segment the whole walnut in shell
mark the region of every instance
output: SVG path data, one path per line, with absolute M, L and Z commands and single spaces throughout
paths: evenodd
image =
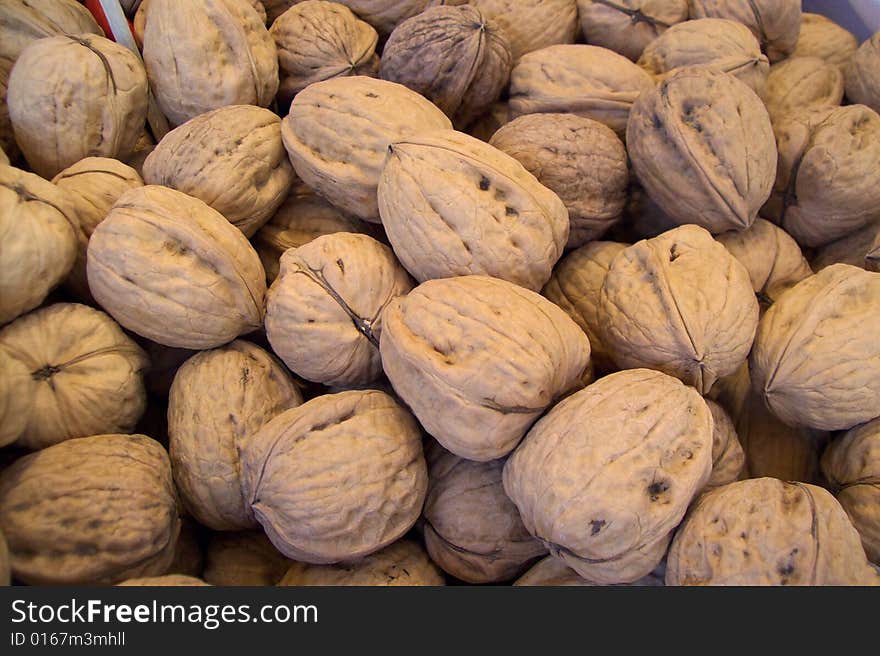
M 34 401 L 36 386 L 36 382 L 25 364 L 11 355 L 0 347 L 0 371 L 4 372 L 0 380 L 0 447 L 6 446 L 14 442 L 23 434 L 27 427 Z
M 279 85 L 278 60 L 275 44 L 260 16 L 247 0 L 192 0 L 182 3 L 177 0 L 151 0 L 146 12 L 143 42 L 143 60 L 158 106 L 173 125 L 179 125 L 200 114 L 228 105 L 254 105 L 266 108 L 275 97 Z
M 641 95 L 633 106 L 627 128 L 626 143 L 633 168 L 642 186 L 663 211 L 681 224 L 695 223 L 715 234 L 733 229 L 742 230 L 750 227 L 773 188 L 777 156 L 770 118 L 761 100 L 749 87 L 731 75 L 703 67 L 684 67 L 674 71 L 653 90 Z
M 391 249 L 368 236 L 343 232 L 320 237 L 298 248 L 289 250 L 281 257 L 280 272 L 267 293 L 266 332 L 272 348 L 291 370 L 305 379 L 329 385 L 367 384 L 377 379 L 382 372 L 379 350 L 383 310 L 395 297 L 405 295 L 414 287 L 410 277 L 397 261 Z
M 291 565 L 291 561 L 282 555 L 272 544 L 262 531 L 220 532 L 212 535 L 206 548 L 206 561 L 203 577 L 209 584 L 219 586 L 274 586 L 279 582 Z
M 803 12 L 799 36 L 795 49 L 791 54 L 792 57 L 818 57 L 845 70 L 848 63 L 859 47 L 858 40 L 852 33 L 824 15 L 813 13 Z
M 199 578 L 192 576 L 180 574 L 167 574 L 162 576 L 134 578 L 129 579 L 117 584 L 119 586 L 141 586 L 158 587 L 205 586 L 210 585 Z
M 613 50 L 634 61 L 638 59 L 646 47 L 669 28 L 688 19 L 688 0 L 616 0 L 612 2 L 605 0 L 578 0 L 578 12 L 583 33 L 588 43 Z
M 92 34 L 104 36 L 103 30 L 99 27 L 89 10 L 76 0 L 4 0 L 0 5 L 0 61 L 7 61 L 11 66 L 26 47 L 36 40 L 62 34 Z
M 504 488 L 518 508 L 526 528 L 578 574 L 597 583 L 612 584 L 632 582 L 650 573 L 662 559 L 674 529 L 683 517 L 690 501 L 708 482 L 712 465 L 713 418 L 706 404 L 694 389 L 663 373 L 641 369 L 611 374 L 560 402 L 535 425 L 504 465 Z
M 799 36 L 801 21 L 801 0 L 749 0 L 745 3 L 741 0 L 689 0 L 690 18 L 720 18 L 738 21 L 747 26 L 761 43 L 762 50 L 766 52 L 771 62 L 779 61 L 790 55 L 796 46 Z
M 374 27 L 382 37 L 386 37 L 402 22 L 424 11 L 428 8 L 441 4 L 464 4 L 466 0 L 340 0 L 340 4 L 347 6 L 360 18 Z
M 295 177 L 281 139 L 281 119 L 268 109 L 247 105 L 233 105 L 201 114 L 166 134 L 146 159 L 144 165 L 144 179 L 147 184 L 166 186 L 202 200 L 250 237 L 271 217 L 286 197 Z
M 527 53 L 557 44 L 570 44 L 575 42 L 579 26 L 577 0 L 470 0 L 469 4 L 475 6 L 488 20 L 497 24 L 508 39 L 514 63 Z
M 610 50 L 596 46 L 579 44 L 551 46 L 535 51 L 524 57 L 515 65 L 511 73 L 510 96 L 510 118 L 533 113 L 572 113 L 604 123 L 620 135 L 625 132 L 631 108 L 638 96 L 654 87 L 652 79 L 645 71 L 626 58 Z
M 613 259 L 602 287 L 599 310 L 600 335 L 620 368 L 650 367 L 677 377 L 706 395 L 718 378 L 735 372 L 748 356 L 758 324 L 759 307 L 750 282 L 748 270 L 705 230 L 694 225 L 685 225 L 629 247 Z
M 880 112 L 880 30 L 869 39 L 862 43 L 850 60 L 846 68 L 846 94 L 850 101 L 866 105 L 872 108 L 875 112 Z
M 437 129 L 451 129 L 451 122 L 441 110 L 417 93 L 395 83 L 361 76 L 353 76 L 314 83 L 298 94 L 291 105 L 289 115 L 282 121 L 282 138 L 296 173 L 306 184 L 344 212 L 372 222 L 380 222 L 376 197 L 378 184 L 388 146 L 393 142 L 418 132 Z
M 842 430 L 875 418 L 880 407 L 880 345 L 873 330 L 867 330 L 880 311 L 880 273 L 873 273 L 845 264 L 835 264 L 804 280 L 783 295 L 764 315 L 759 326 L 750 359 L 753 387 L 761 393 L 769 409 L 786 424 L 825 430 Z
M 811 261 L 814 270 L 818 271 L 832 264 L 843 263 L 861 267 L 874 272 L 880 271 L 880 222 L 874 222 L 826 245 L 816 251 Z
M 137 7 L 135 14 L 131 22 L 132 31 L 139 46 L 142 50 L 146 20 L 146 11 L 150 0 L 140 0 Z M 246 0 L 253 8 L 264 23 L 268 23 L 268 18 L 266 8 L 261 0 Z M 293 2 L 297 2 L 301 0 L 288 0 Z
M 827 490 L 810 484 L 785 482 L 771 478 L 758 478 L 736 482 L 705 493 L 699 498 L 678 530 L 669 551 L 666 574 L 666 585 L 731 585 L 746 586 L 769 585 L 876 585 L 880 578 L 867 561 L 858 534 L 841 506 Z
M 16 579 L 31 585 L 91 585 L 119 582 L 132 577 L 162 575 L 171 563 L 180 526 L 176 495 L 167 453 L 157 441 L 143 435 L 99 435 L 66 441 L 20 458 L 0 473 L 0 527 L 8 543 L 13 573 Z
M 562 560 L 553 556 L 548 556 L 537 563 L 512 584 L 516 586 L 541 586 L 545 587 L 580 586 L 592 586 L 603 585 L 586 579 L 578 575 L 576 571 L 567 566 Z M 658 587 L 664 585 L 663 576 L 657 572 L 662 568 L 662 564 L 648 575 L 629 584 L 621 585 Z
M 712 472 L 706 485 L 706 489 L 722 486 L 737 480 L 743 472 L 745 461 L 745 455 L 739 440 L 732 420 L 723 408 L 713 400 L 705 399 L 714 420 L 713 421 Z
M 166 346 L 195 349 L 213 348 L 260 327 L 263 319 L 263 302 L 266 289 L 265 273 L 255 251 L 242 233 L 217 212 L 199 200 L 165 187 L 149 185 L 127 191 L 116 203 L 108 216 L 94 231 L 88 245 L 87 268 L 89 287 L 94 297 L 120 324 L 136 333 Z
M 489 143 L 517 160 L 544 185 L 556 193 L 564 203 L 568 211 L 570 226 L 567 248 L 576 248 L 599 238 L 621 218 L 625 204 L 629 179 L 628 162 L 625 146 L 611 129 L 597 121 L 570 114 L 541 114 L 523 115 L 500 128 L 492 137 Z
M 360 558 L 385 547 L 404 535 L 414 524 L 420 514 L 428 483 L 419 427 L 413 416 L 386 393 L 374 390 L 356 390 L 320 396 L 277 416 L 249 438 L 241 447 L 243 491 L 261 525 L 276 548 L 291 559 L 316 564 L 328 564 Z
M 774 123 L 793 110 L 802 111 L 840 105 L 844 94 L 844 77 L 839 67 L 816 57 L 792 57 L 776 64 L 771 67 L 763 93 L 762 98 Z
M 395 142 L 390 147 L 378 186 L 378 203 L 383 225 L 396 255 L 411 274 L 419 281 L 472 274 L 482 274 L 510 281 L 533 290 L 539 290 L 548 280 L 554 265 L 562 254 L 570 232 L 568 213 L 561 199 L 537 180 L 522 164 L 502 151 L 463 133 L 448 130 L 421 133 Z
M 255 432 L 278 414 L 302 403 L 302 395 L 282 365 L 266 351 L 248 342 L 236 340 L 225 346 L 196 354 L 182 365 L 175 376 L 169 395 L 168 416 L 169 449 L 175 481 L 185 506 L 198 522 L 214 530 L 239 530 L 258 526 L 249 504 L 242 494 L 240 452 L 243 443 Z
M 562 395 L 581 387 L 580 379 L 588 368 L 590 349 L 586 334 L 560 309 L 537 294 L 509 282 L 484 276 L 464 276 L 425 282 L 406 296 L 392 301 L 385 309 L 380 347 L 383 367 L 397 394 L 410 407 L 426 431 L 450 451 L 463 458 L 482 461 L 495 460 L 509 453 L 544 410 Z

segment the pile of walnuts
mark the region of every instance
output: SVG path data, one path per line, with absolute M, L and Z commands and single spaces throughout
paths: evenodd
M 144 0 L 133 18 L 139 53 L 110 40 L 79 1 L 0 0 L 0 582 L 36 585 L 878 585 L 880 574 L 880 33 L 863 43 L 826 17 L 802 12 L 799 0 L 395 0 Z

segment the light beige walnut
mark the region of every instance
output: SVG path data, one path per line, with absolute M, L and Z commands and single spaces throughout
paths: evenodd
M 733 75 L 759 94 L 763 91 L 770 68 L 769 60 L 761 51 L 760 45 L 750 30 L 742 24 L 732 20 L 707 18 L 683 22 L 673 26 L 647 46 L 639 59 L 638 64 L 654 75 L 664 75 L 677 68 L 696 65 L 702 65 Z
M 396 259 L 391 249 L 366 235 L 341 232 L 322 236 L 298 248 L 289 250 L 281 257 L 280 272 L 267 293 L 266 333 L 273 350 L 294 373 L 310 381 L 331 385 L 369 384 L 382 374 L 379 350 L 383 311 L 394 298 L 407 294 L 414 287 L 410 277 Z
M 117 584 L 119 586 L 128 586 L 169 587 L 181 587 L 206 586 L 210 585 L 197 577 L 181 574 L 168 574 L 160 576 L 135 578 L 129 579 Z
M 619 368 L 650 367 L 677 377 L 706 395 L 718 378 L 734 373 L 749 354 L 758 323 L 759 307 L 746 268 L 705 230 L 695 225 L 685 225 L 629 247 L 614 259 L 605 278 L 600 296 L 599 317 L 601 337 Z
M 862 43 L 850 60 L 846 69 L 846 95 L 851 102 L 867 105 L 877 112 L 880 112 L 880 30 L 869 39 Z
M 9 550 L 5 539 L 1 531 L 0 533 L 0 586 L 9 586 L 11 582 L 11 574 Z
M 548 555 L 537 563 L 512 584 L 516 586 L 533 586 L 552 587 L 575 586 L 594 586 L 603 585 L 586 579 L 578 575 L 576 571 L 567 566 L 561 559 Z M 656 587 L 664 585 L 664 577 L 657 571 L 663 568 L 659 566 L 654 572 L 632 583 L 621 585 L 638 586 L 647 586 Z
M 512 69 L 509 100 L 511 118 L 534 113 L 572 113 L 604 123 L 620 134 L 625 133 L 631 108 L 638 96 L 653 87 L 653 81 L 647 72 L 623 56 L 605 48 L 589 45 L 577 44 L 551 46 L 537 50 L 522 58 Z
M 168 415 L 169 449 L 175 481 L 185 506 L 200 523 L 214 530 L 238 530 L 257 527 L 249 502 L 242 495 L 240 451 L 244 442 L 263 425 L 280 413 L 302 403 L 302 395 L 284 368 L 274 357 L 254 344 L 239 339 L 223 347 L 198 353 L 184 363 L 177 372 L 169 394 Z
M 378 185 L 378 203 L 383 225 L 396 255 L 407 270 L 419 281 L 480 273 L 502 279 L 538 291 L 547 281 L 567 242 L 570 230 L 568 212 L 562 200 L 511 156 L 475 138 L 460 132 L 446 130 L 421 133 L 395 142 L 391 146 Z
M 589 366 L 590 347 L 585 333 L 559 308 L 534 292 L 502 280 L 481 275 L 427 281 L 404 297 L 393 300 L 385 310 L 380 348 L 383 367 L 397 394 L 410 407 L 424 428 L 448 450 L 470 460 L 487 461 L 503 457 L 514 448 L 531 425 L 555 400 L 582 386 L 580 380 Z
M 174 559 L 165 574 L 178 574 L 196 577 L 201 577 L 204 563 L 204 558 L 200 542 L 198 526 L 195 521 L 184 516 L 181 520 L 181 528 L 174 550 Z
M 646 47 L 671 27 L 688 19 L 688 0 L 577 0 L 578 12 L 582 31 L 588 43 L 610 49 L 621 54 L 634 61 L 638 60 Z
M 250 105 L 232 105 L 201 114 L 166 134 L 144 161 L 144 179 L 147 184 L 166 186 L 202 200 L 250 237 L 271 217 L 286 197 L 295 177 L 281 139 L 281 119 L 271 111 Z
M 351 76 L 314 83 L 298 94 L 291 105 L 289 115 L 282 121 L 282 138 L 296 173 L 310 187 L 342 211 L 359 218 L 374 222 L 380 222 L 376 197 L 379 180 L 388 146 L 393 142 L 419 132 L 451 128 L 451 122 L 441 110 L 419 94 L 399 84 L 362 76 Z
M 64 280 L 73 266 L 76 258 L 79 223 L 73 199 L 68 194 L 36 175 L 13 167 L 0 165 L 0 282 L 0 326 L 41 304 L 51 290 Z
M 143 435 L 99 435 L 66 441 L 20 458 L 0 472 L 0 526 L 9 547 L 13 576 L 22 582 L 33 585 L 93 585 L 119 582 L 134 577 L 162 575 L 171 563 L 180 526 L 176 494 L 166 451 L 157 441 Z
M 0 380 L 0 448 L 16 441 L 26 430 L 32 410 L 37 384 L 27 367 L 23 362 L 9 354 L 0 347 L 0 371 L 4 372 Z
M 103 32 L 88 9 L 76 0 L 4 0 L 0 5 L 0 61 L 7 61 L 11 66 L 26 47 L 36 40 L 61 34 L 92 34 L 104 36 Z
M 875 222 L 827 244 L 816 251 L 811 261 L 814 270 L 818 271 L 832 264 L 843 263 L 861 267 L 874 272 L 880 270 L 880 222 Z
M 214 348 L 262 326 L 266 286 L 265 273 L 255 251 L 243 234 L 221 215 L 201 201 L 171 189 L 149 185 L 128 191 L 119 199 L 105 220 L 95 229 L 89 242 L 87 264 L 89 287 L 94 297 L 120 324 L 136 333 L 166 346 L 194 349 Z
M 610 374 L 556 405 L 532 429 L 504 465 L 504 488 L 519 510 L 526 528 L 549 548 L 551 555 L 561 559 L 583 577 L 602 584 L 630 583 L 648 575 L 661 561 L 675 529 L 692 499 L 708 482 L 712 466 L 713 418 L 705 402 L 694 389 L 663 373 L 641 369 Z
M 147 404 L 142 372 L 150 365 L 146 354 L 109 316 L 88 306 L 71 303 L 57 303 L 27 314 L 0 330 L 0 350 L 23 365 L 35 383 L 9 390 L 12 395 L 31 396 L 30 400 L 18 399 L 15 403 L 29 408 L 25 426 L 18 438 L 19 444 L 30 449 L 41 449 L 68 439 L 106 433 L 126 433 L 133 430 Z
M 203 578 L 208 584 L 219 586 L 274 586 L 279 582 L 292 563 L 277 550 L 262 531 L 216 533 L 211 536 L 206 549 L 206 560 Z
M 137 41 L 139 47 L 142 49 L 143 45 L 144 35 L 146 20 L 146 11 L 150 0 L 140 0 L 139 4 L 132 21 L 132 31 Z M 267 10 L 262 1 L 263 0 L 246 0 L 255 10 L 264 23 L 268 22 Z M 293 0 L 292 1 L 297 2 L 300 0 Z
M 555 268 L 550 280 L 542 291 L 543 295 L 567 313 L 588 336 L 591 350 L 591 361 L 599 374 L 610 373 L 617 370 L 611 355 L 601 339 L 599 311 L 601 289 L 613 259 L 630 245 L 616 242 L 594 241 L 566 255 Z
M 523 524 L 516 507 L 504 492 L 502 476 L 505 459 L 477 462 L 463 459 L 447 451 L 434 442 L 427 450 L 429 485 L 423 514 L 425 543 L 430 558 L 445 571 L 459 580 L 471 583 L 489 583 L 507 581 L 519 575 L 533 562 L 547 552 L 545 546 L 531 536 Z
M 823 472 L 829 481 L 837 499 L 843 507 L 861 537 L 862 544 L 870 561 L 880 564 L 880 418 L 854 428 L 830 443 L 822 457 L 821 464 Z
M 391 587 L 416 586 L 445 586 L 445 581 L 443 575 L 420 545 L 410 539 L 402 539 L 387 547 L 360 560 L 332 565 L 312 565 L 305 563 L 294 563 L 277 585 L 283 586 L 387 586 Z
M 422 12 L 430 7 L 443 4 L 455 5 L 460 4 L 465 4 L 467 0 L 340 0 L 340 3 L 348 7 L 360 18 L 374 27 L 382 37 L 386 37 L 402 22 Z
M 742 23 L 750 29 L 759 41 L 762 49 L 766 52 L 771 62 L 779 61 L 789 56 L 796 46 L 799 36 L 802 12 L 800 0 L 749 0 L 745 2 L 741 0 L 689 0 L 690 15 L 692 19 L 712 17 L 734 20 Z
M 859 46 L 858 40 L 851 32 L 824 15 L 813 13 L 803 12 L 799 37 L 795 48 L 791 55 L 793 57 L 819 57 L 831 64 L 838 66 L 843 72 Z
M 0 59 L 0 150 L 3 154 L 0 158 L 0 164 L 9 165 L 11 160 L 14 161 L 19 157 L 20 153 L 18 146 L 16 142 L 6 99 L 7 93 L 9 75 L 12 68 L 12 63 L 7 60 Z
M 713 419 L 712 473 L 706 485 L 706 489 L 722 486 L 739 479 L 743 471 L 745 463 L 745 455 L 737 435 L 733 422 L 723 407 L 714 401 L 707 399 L 706 402 L 712 415 Z
M 629 177 L 626 147 L 611 129 L 596 121 L 571 114 L 540 113 L 521 116 L 501 127 L 492 137 L 489 143 L 517 160 L 544 185 L 557 194 L 566 206 L 569 215 L 570 231 L 566 247 L 575 248 L 602 237 L 607 230 L 620 220 L 626 202 Z
M 843 430 L 874 418 L 880 405 L 880 377 L 876 374 L 880 363 L 880 346 L 873 331 L 867 329 L 880 311 L 880 275 L 847 264 L 835 264 L 806 279 L 784 294 L 765 314 L 761 321 L 750 358 L 753 385 L 762 395 L 769 409 L 784 422 L 793 426 L 804 426 L 821 430 Z
M 806 111 L 841 105 L 844 94 L 844 77 L 839 67 L 817 57 L 793 57 L 775 64 L 771 67 L 762 96 L 772 120 L 776 122 L 792 111 Z
M 275 97 L 279 84 L 278 59 L 275 45 L 261 17 L 247 0 L 190 0 L 182 4 L 177 0 L 151 0 L 146 12 L 143 42 L 143 59 L 158 106 L 173 125 L 179 125 L 200 114 L 228 105 L 254 105 L 266 108 Z
M 425 499 L 427 476 L 419 426 L 410 413 L 383 391 L 357 390 L 319 396 L 272 419 L 243 444 L 241 451 L 243 491 L 261 525 L 277 549 L 294 560 L 317 564 L 329 564 L 363 557 L 387 546 L 405 534 L 416 522 Z
M 698 66 L 676 69 L 652 91 L 643 94 L 634 104 L 627 129 L 626 144 L 633 168 L 642 186 L 663 211 L 680 224 L 695 223 L 715 234 L 733 229 L 742 230 L 749 228 L 770 194 L 775 176 L 777 155 L 770 118 L 760 98 L 745 84 L 729 74 Z
M 771 478 L 756 478 L 737 482 L 709 491 L 699 498 L 678 530 L 669 551 L 666 574 L 666 585 L 737 585 L 741 586 L 796 585 L 806 586 L 829 585 L 845 586 L 878 584 L 880 578 L 867 561 L 858 534 L 841 506 L 827 490 L 810 484 L 785 482 Z
M 9 77 L 7 96 L 9 113 L 16 141 L 32 169 L 41 176 L 50 179 L 67 167 L 86 157 L 95 156 L 126 159 L 132 152 L 146 120 L 148 95 L 147 76 L 138 56 L 123 46 L 97 35 L 81 34 L 50 37 L 36 41 L 26 48 L 19 57 Z M 59 102 L 65 111 L 57 110 Z
M 574 43 L 578 32 L 578 9 L 576 0 L 470 0 L 469 4 L 475 6 L 487 19 L 496 23 L 508 39 L 514 63 L 528 53 L 553 45 Z

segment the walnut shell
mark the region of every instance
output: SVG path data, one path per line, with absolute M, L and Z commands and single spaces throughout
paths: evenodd
M 762 96 L 771 118 L 775 122 L 794 110 L 803 111 L 841 105 L 844 93 L 844 77 L 839 67 L 816 57 L 792 57 L 771 67 Z
M 751 30 L 772 62 L 784 59 L 792 53 L 798 41 L 801 22 L 801 0 L 750 0 L 746 2 L 739 0 L 689 0 L 690 18 L 720 18 L 733 20 L 743 23 Z
M 570 44 L 575 42 L 579 26 L 576 0 L 470 0 L 469 4 L 474 6 L 490 21 L 496 23 L 509 42 L 512 58 L 514 63 L 530 52 L 558 44 Z
M 310 381 L 331 385 L 367 384 L 376 380 L 382 372 L 379 350 L 383 310 L 395 297 L 407 294 L 414 287 L 410 277 L 397 261 L 391 249 L 366 235 L 347 233 L 338 233 L 319 237 L 301 247 L 289 250 L 281 257 L 280 272 L 267 293 L 266 332 L 273 351 L 298 375 Z
M 688 19 L 688 0 L 618 0 L 611 2 L 604 0 L 578 0 L 578 13 L 583 33 L 588 43 L 610 49 L 623 55 L 633 61 L 638 60 L 645 48 L 669 28 Z
M 128 191 L 119 199 L 105 220 L 95 229 L 89 242 L 87 264 L 89 286 L 94 297 L 120 324 L 136 333 L 166 346 L 195 349 L 213 348 L 261 327 L 264 311 L 265 275 L 257 255 L 242 233 L 217 212 L 199 200 L 167 188 L 149 185 Z
M 292 563 L 276 549 L 262 531 L 244 531 L 219 533 L 213 534 L 206 548 L 206 562 L 203 577 L 207 583 L 217 586 L 276 586 Z
M 759 97 L 748 87 L 733 76 L 703 67 L 686 67 L 675 70 L 653 90 L 640 96 L 633 106 L 627 130 L 626 143 L 633 168 L 642 186 L 663 211 L 681 224 L 696 223 L 715 234 L 732 229 L 743 230 L 751 226 L 759 210 L 770 194 L 775 176 L 777 155 L 769 116 Z
M 41 304 L 52 289 L 62 282 L 71 270 L 76 258 L 79 223 L 73 199 L 64 191 L 36 175 L 13 167 L 0 165 L 0 254 L 0 326 Z
M 574 586 L 593 586 L 602 585 L 583 578 L 561 560 L 553 556 L 547 556 L 536 564 L 512 584 L 516 586 L 536 586 L 551 587 Z M 650 574 L 632 583 L 622 585 L 637 586 L 647 586 L 656 587 L 664 585 L 663 576 L 658 574 L 656 570 Z
M 178 0 L 151 0 L 146 12 L 143 42 L 143 58 L 150 84 L 158 106 L 173 125 L 179 125 L 200 114 L 228 105 L 254 105 L 267 108 L 278 90 L 279 80 L 276 47 L 262 19 L 249 3 L 242 0 L 190 0 L 182 4 Z
M 614 259 L 602 286 L 599 311 L 600 335 L 620 368 L 650 367 L 677 377 L 706 395 L 718 378 L 734 373 L 749 354 L 758 323 L 759 307 L 752 288 L 747 270 L 705 230 L 694 225 L 685 225 L 629 247 Z
M 422 12 L 430 7 L 442 4 L 463 4 L 466 0 L 422 0 L 340 0 L 340 4 L 347 6 L 360 18 L 374 27 L 382 37 L 386 37 L 402 22 Z
M 10 67 L 26 47 L 36 40 L 61 34 L 92 34 L 104 36 L 103 30 L 99 27 L 90 11 L 76 0 L 4 0 L 0 5 L 0 59 L 9 63 Z
M 29 449 L 41 449 L 68 439 L 106 433 L 125 433 L 133 430 L 147 404 L 142 372 L 149 364 L 146 354 L 108 315 L 87 306 L 70 303 L 58 303 L 29 313 L 0 330 L 0 350 L 23 365 L 36 384 L 10 390 L 11 394 L 32 396 L 30 401 L 15 401 L 30 408 L 24 430 L 18 438 L 18 443 Z
M 500 101 L 493 104 L 492 107 L 474 121 L 468 129 L 468 134 L 488 143 L 491 138 L 502 126 L 507 124 L 510 120 L 509 111 L 509 106 L 507 101 Z
M 843 263 L 861 267 L 873 272 L 880 271 L 880 222 L 874 222 L 826 245 L 815 252 L 811 264 L 814 270 L 818 271 L 832 264 Z
M 0 371 L 4 372 L 0 380 L 0 448 L 16 441 L 26 430 L 31 413 L 37 384 L 23 362 L 9 354 L 0 347 Z
M 880 30 L 869 39 L 862 43 L 850 60 L 846 69 L 846 95 L 851 102 L 865 105 L 880 113 L 880 69 Z
M 608 49 L 586 44 L 551 46 L 537 50 L 522 58 L 514 67 L 511 73 L 510 98 L 510 118 L 533 113 L 572 113 L 604 123 L 621 135 L 625 132 L 631 108 L 637 97 L 653 87 L 652 79 L 645 71 L 626 58 Z
M 499 150 L 464 133 L 446 130 L 421 133 L 392 143 L 379 181 L 378 200 L 382 222 L 395 253 L 407 270 L 419 281 L 472 274 L 483 274 L 510 281 L 537 291 L 548 281 L 553 266 L 562 254 L 570 231 L 567 210 L 558 196 L 544 186 L 515 159 Z
M 311 565 L 304 563 L 294 563 L 277 585 L 285 586 L 444 586 L 445 582 L 442 574 L 422 547 L 412 540 L 404 539 L 396 542 L 387 547 L 360 560 L 336 565 Z
M 604 584 L 628 583 L 647 575 L 662 559 L 673 530 L 682 519 L 692 498 L 703 488 L 711 473 L 713 418 L 706 404 L 695 390 L 660 372 L 641 369 L 611 374 L 560 402 L 535 425 L 507 461 L 504 470 L 504 488 L 518 508 L 528 530 L 582 577 Z
M 196 577 L 201 577 L 204 559 L 200 543 L 198 526 L 194 520 L 184 517 L 181 521 L 181 529 L 174 550 L 174 558 L 166 573 L 171 574 L 178 574 Z
M 150 0 L 140 0 L 138 4 L 137 9 L 131 23 L 133 33 L 140 49 L 143 49 L 143 43 L 146 20 L 146 10 Z M 268 18 L 266 8 L 263 4 L 262 0 L 246 0 L 252 6 L 259 16 L 263 23 L 268 23 Z M 300 0 L 292 0 L 297 3 Z
M 240 452 L 243 443 L 255 432 L 279 413 L 302 404 L 302 396 L 282 365 L 264 350 L 248 342 L 236 340 L 224 347 L 196 354 L 179 368 L 169 393 L 168 418 L 169 449 L 175 481 L 184 504 L 196 520 L 214 530 L 239 530 L 258 526 L 249 504 L 242 494 Z
M 714 401 L 707 399 L 706 401 L 713 418 L 712 472 L 705 488 L 719 487 L 735 481 L 739 479 L 743 471 L 745 463 L 745 455 L 739 440 L 732 420 L 723 408 Z
M 768 585 L 876 585 L 880 578 L 867 561 L 857 533 L 840 505 L 828 491 L 809 484 L 784 482 L 770 477 L 740 481 L 709 491 L 699 498 L 678 530 L 669 551 L 666 574 L 666 585 L 732 585 L 745 586 Z
M 500 128 L 492 137 L 489 143 L 517 160 L 544 185 L 557 194 L 567 208 L 570 222 L 570 232 L 566 247 L 575 248 L 598 239 L 621 218 L 626 201 L 629 178 L 627 153 L 624 144 L 610 128 L 596 121 L 571 114 L 542 114 L 523 115 Z
M 859 46 L 858 40 L 852 33 L 824 15 L 813 13 L 803 12 L 799 37 L 795 48 L 791 55 L 793 57 L 818 57 L 844 70 Z
M 320 396 L 275 417 L 247 440 L 241 450 L 243 489 L 256 517 L 277 549 L 290 558 L 315 564 L 327 564 L 359 558 L 384 548 L 405 534 L 416 522 L 424 501 L 428 481 L 419 428 L 411 414 L 384 392 L 364 389 Z
M 16 144 L 7 102 L 7 92 L 9 75 L 13 64 L 9 61 L 0 59 L 0 150 L 3 154 L 0 158 L 0 164 L 9 165 L 10 161 L 15 161 L 20 154 L 17 144 Z
M 167 574 L 161 576 L 149 577 L 131 578 L 115 585 L 120 586 L 143 586 L 156 587 L 206 586 L 210 585 L 197 577 L 180 574 Z
M 451 129 L 451 123 L 443 112 L 423 97 L 400 84 L 359 76 L 353 76 L 314 83 L 296 96 L 282 125 L 282 138 L 295 171 L 304 182 L 342 211 L 362 219 L 374 222 L 380 222 L 376 197 L 378 184 L 388 146 L 393 142 L 418 132 L 436 129 Z
M 579 380 L 589 365 L 590 346 L 584 332 L 560 309 L 537 294 L 509 282 L 484 276 L 464 276 L 425 282 L 406 296 L 394 300 L 386 307 L 380 348 L 384 370 L 398 395 L 410 407 L 424 428 L 448 450 L 470 460 L 488 461 L 503 457 L 515 447 L 530 426 L 555 399 L 581 386 Z
M 843 430 L 874 418 L 880 405 L 880 346 L 873 331 L 866 329 L 880 312 L 880 275 L 845 264 L 837 264 L 828 267 L 801 282 L 782 296 L 765 314 L 758 329 L 750 361 L 754 388 L 760 392 L 771 411 L 784 422 L 793 426 L 805 426 L 822 430 Z
M 9 586 L 11 582 L 10 556 L 7 544 L 2 532 L 0 532 L 0 586 Z
M 0 527 L 8 543 L 14 577 L 30 585 L 90 585 L 119 582 L 132 577 L 162 575 L 171 563 L 180 526 L 176 496 L 167 454 L 159 443 L 143 435 L 99 435 L 66 441 L 20 458 L 0 473 Z

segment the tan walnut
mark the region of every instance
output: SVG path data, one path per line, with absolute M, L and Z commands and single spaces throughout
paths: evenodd
M 846 94 L 850 101 L 866 105 L 872 108 L 875 112 L 880 112 L 880 30 L 869 39 L 862 43 L 850 60 L 846 69 Z
M 645 48 L 668 29 L 688 19 L 688 0 L 578 0 L 578 12 L 582 30 L 587 42 L 591 44 L 607 48 L 619 53 L 634 61 L 638 60 Z
M 0 5 L 0 59 L 13 64 L 24 49 L 31 43 L 39 39 L 64 34 L 91 34 L 105 36 L 88 9 L 76 0 L 4 0 Z
M 11 571 L 9 550 L 5 539 L 1 531 L 0 533 L 0 586 L 9 586 L 11 582 Z
M 547 556 L 537 563 L 513 583 L 514 586 L 545 586 L 559 587 L 566 586 L 594 586 L 603 585 L 586 579 L 578 575 L 576 571 L 566 565 L 564 561 L 553 556 Z M 663 577 L 658 571 L 663 568 L 659 566 L 652 573 L 632 583 L 620 585 L 657 587 L 665 585 Z
M 508 38 L 514 63 L 528 53 L 551 45 L 574 43 L 579 29 L 577 0 L 470 0 L 469 4 L 475 6 L 487 19 L 496 23 Z
M 774 123 L 793 111 L 805 111 L 841 105 L 844 94 L 844 77 L 839 67 L 816 57 L 793 57 L 775 64 L 771 67 L 763 93 L 762 98 Z
M 201 530 L 198 524 L 192 518 L 182 516 L 180 532 L 174 548 L 174 558 L 166 573 L 171 574 L 178 574 L 196 577 L 201 577 L 204 563 L 204 557 L 202 551 L 200 534 Z
M 811 264 L 814 270 L 818 271 L 832 264 L 843 263 L 861 267 L 874 272 L 880 271 L 880 222 L 873 222 L 864 227 L 830 243 L 815 251 Z
M 745 455 L 737 435 L 733 422 L 723 407 L 714 401 L 706 399 L 707 404 L 712 415 L 713 421 L 712 472 L 706 485 L 707 489 L 721 486 L 738 480 L 743 472 L 745 461 Z
M 202 578 L 209 584 L 219 586 L 274 586 L 279 582 L 291 565 L 291 561 L 278 551 L 262 531 L 250 531 L 213 533 L 207 545 L 205 566 Z
M 161 576 L 133 578 L 129 579 L 117 584 L 119 586 L 138 586 L 161 587 L 165 586 L 172 587 L 208 586 L 209 584 L 197 577 L 180 574 L 166 574 Z
M 791 54 L 792 57 L 818 57 L 839 67 L 843 72 L 859 46 L 858 40 L 852 33 L 824 15 L 805 12 L 802 15 L 801 26 L 798 40 L 794 50 Z

